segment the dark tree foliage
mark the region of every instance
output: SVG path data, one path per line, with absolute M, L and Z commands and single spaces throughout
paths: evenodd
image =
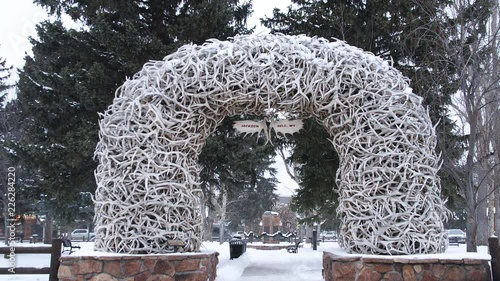
M 210 38 L 225 39 L 236 34 L 249 32 L 244 26 L 244 20 L 251 11 L 251 5 L 247 3 L 239 5 L 237 1 L 138 1 L 86 1 L 66 1 L 40 0 L 35 2 L 46 8 L 53 14 L 66 13 L 85 25 L 80 30 L 66 29 L 60 21 L 44 22 L 37 27 L 38 39 L 31 39 L 33 46 L 33 56 L 27 56 L 25 65 L 20 74 L 18 100 L 19 115 L 24 121 L 22 128 L 25 134 L 11 143 L 11 155 L 33 174 L 30 185 L 25 185 L 25 195 L 40 204 L 39 209 L 55 215 L 61 223 L 72 222 L 76 219 L 89 220 L 92 216 L 92 204 L 90 195 L 95 191 L 94 170 L 97 164 L 92 158 L 98 139 L 98 113 L 103 112 L 112 101 L 116 90 L 126 79 L 141 69 L 143 64 L 150 60 L 160 60 L 183 44 L 192 43 L 201 43 Z M 201 16 L 208 12 L 211 16 Z
M 205 196 L 220 196 L 222 192 L 227 192 L 228 198 L 228 219 L 231 223 L 230 228 L 236 229 L 242 223 L 251 223 L 259 220 L 264 212 L 270 210 L 276 198 L 275 192 L 276 182 L 276 170 L 270 166 L 274 163 L 274 146 L 265 143 L 266 140 L 255 135 L 246 137 L 242 134 L 237 134 L 232 127 L 233 121 L 242 119 L 238 116 L 226 118 L 213 135 L 209 137 L 199 157 L 199 162 L 202 167 L 200 175 Z M 216 188 L 216 193 L 210 191 L 211 186 Z M 251 119 L 256 117 L 246 116 Z
M 6 64 L 6 60 L 2 58 L 0 58 L 0 106 L 5 101 L 6 95 L 6 91 L 14 86 L 8 83 L 8 79 L 10 78 L 12 67 L 7 67 Z
M 275 9 L 272 17 L 261 20 L 263 24 L 274 32 L 289 34 L 304 34 L 310 36 L 317 36 L 330 39 L 335 38 L 391 61 L 393 65 L 411 80 L 411 86 L 415 92 L 424 98 L 424 103 L 428 108 L 433 123 L 437 124 L 438 148 L 440 152 L 445 151 L 455 158 L 459 157 L 463 148 L 459 138 L 452 134 L 455 123 L 449 118 L 446 106 L 451 103 L 451 96 L 456 90 L 456 83 L 448 76 L 450 65 L 443 63 L 442 57 L 443 53 L 436 39 L 437 34 L 441 34 L 442 28 L 446 21 L 441 16 L 442 12 L 450 1 L 442 1 L 426 0 L 412 1 L 400 0 L 364 1 L 344 0 L 338 1 L 292 0 L 293 4 L 284 12 Z M 450 176 L 440 172 L 443 179 L 444 195 L 452 197 L 456 201 L 461 199 L 457 197 L 456 186 Z M 296 200 L 297 205 L 306 204 Z M 447 75 L 438 75 L 446 70 Z M 313 190 L 308 193 L 313 194 Z
M 288 161 L 298 164 L 297 172 L 301 180 L 299 188 L 296 195 L 294 195 L 291 206 L 293 210 L 301 214 L 310 214 L 302 219 L 308 223 L 316 222 L 320 222 L 326 227 L 333 228 L 338 223 L 335 218 L 338 196 L 333 190 L 336 186 L 335 177 L 339 164 L 339 160 L 338 155 L 329 139 L 329 136 L 324 127 L 311 118 L 304 121 L 304 128 L 291 138 L 291 141 L 294 145 L 294 149 Z
M 22 136 L 23 132 L 20 130 L 22 119 L 17 112 L 15 103 L 7 100 L 8 91 L 15 86 L 9 83 L 9 79 L 11 74 L 12 67 L 6 67 L 6 60 L 0 58 L 0 183 L 0 208 L 2 211 L 0 222 L 0 228 L 4 229 L 11 223 L 5 219 L 9 219 L 16 215 L 21 215 L 26 214 L 32 209 L 33 203 L 28 199 L 22 196 L 19 191 L 19 186 L 30 184 L 31 175 L 24 171 L 21 166 L 17 165 L 8 157 L 11 152 L 8 145 L 12 139 Z M 12 197 L 12 193 L 16 197 L 14 202 L 10 201 Z M 9 231 L 4 231 L 6 238 Z M 6 243 L 9 240 L 5 239 Z
M 5 212 L 7 211 L 6 206 L 8 202 L 7 196 L 8 186 L 8 173 L 9 173 L 8 169 L 11 165 L 6 156 L 7 151 L 4 148 L 4 144 L 7 138 L 9 137 L 11 129 L 11 124 L 9 119 L 9 115 L 7 109 L 3 106 L 7 95 L 7 91 L 11 86 L 7 83 L 10 76 L 10 68 L 6 67 L 6 60 L 0 57 L 0 170 L 0 180 L 2 184 L 0 186 L 0 206 L 4 220 L 0 221 L 0 228 L 4 229 L 5 218 L 8 217 Z

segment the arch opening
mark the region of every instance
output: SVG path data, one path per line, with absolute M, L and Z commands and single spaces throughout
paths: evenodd
M 229 41 L 212 40 L 200 46 L 187 44 L 163 60 L 146 63 L 143 69 L 120 87 L 113 103 L 103 115 L 100 124 L 100 140 L 95 154 L 99 162 L 96 172 L 95 221 L 96 241 L 95 248 L 102 251 L 132 253 L 143 252 L 152 253 L 165 251 L 163 241 L 167 238 L 185 241 L 185 251 L 198 251 L 201 243 L 199 168 L 197 160 L 206 139 L 226 117 L 245 113 L 261 114 L 270 109 L 289 112 L 305 117 L 312 117 L 321 122 L 329 134 L 341 160 L 337 175 L 337 185 L 339 189 L 339 211 L 342 219 L 340 245 L 349 252 L 371 254 L 407 254 L 444 252 L 447 244 L 443 223 L 447 212 L 439 195 L 440 185 L 438 175 L 439 159 L 434 150 L 436 142 L 435 132 L 421 98 L 412 93 L 407 78 L 380 58 L 339 41 L 330 42 L 324 39 L 301 36 L 267 35 L 263 36 L 238 36 Z

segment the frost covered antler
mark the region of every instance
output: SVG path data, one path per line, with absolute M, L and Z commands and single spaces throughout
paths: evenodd
M 412 93 L 406 78 L 385 61 L 342 42 L 301 36 L 266 35 L 262 36 L 239 36 L 229 41 L 212 40 L 201 46 L 187 44 L 161 61 L 149 61 L 140 72 L 121 86 L 113 103 L 103 115 L 100 124 L 100 141 L 95 151 L 99 164 L 96 172 L 97 188 L 95 198 L 96 250 L 115 252 L 166 252 L 164 239 L 178 239 L 186 242 L 185 251 L 196 251 L 200 248 L 201 220 L 199 204 L 202 195 L 198 180 L 200 170 L 197 159 L 206 139 L 226 116 L 246 113 L 263 114 L 269 109 L 292 112 L 301 117 L 313 117 L 325 126 L 341 159 L 337 179 L 340 196 L 339 212 L 342 222 L 340 244 L 349 252 L 381 254 L 441 253 L 446 247 L 446 235 L 442 226 L 447 212 L 439 196 L 440 184 L 437 175 L 439 160 L 435 153 L 436 136 L 421 99 Z

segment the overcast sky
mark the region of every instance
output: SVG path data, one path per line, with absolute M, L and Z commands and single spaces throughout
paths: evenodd
M 20 68 L 24 63 L 23 57 L 26 52 L 30 52 L 31 47 L 28 40 L 28 36 L 36 36 L 35 25 L 48 17 L 45 10 L 33 4 L 31 0 L 0 0 L 0 57 L 5 58 L 8 65 L 13 65 Z M 257 25 L 256 33 L 267 33 L 266 29 L 261 26 L 258 19 L 264 16 L 271 16 L 274 6 L 284 10 L 290 4 L 290 0 L 279 0 L 275 1 L 265 0 L 253 0 L 253 6 L 254 12 L 249 22 L 249 26 Z
M 7 66 L 13 66 L 20 69 L 24 64 L 24 57 L 26 53 L 31 54 L 31 47 L 28 38 L 36 36 L 35 24 L 47 19 L 47 13 L 41 8 L 33 4 L 31 0 L 0 0 L 0 58 L 6 59 Z M 249 27 L 257 25 L 256 33 L 261 35 L 269 32 L 260 25 L 259 18 L 272 15 L 272 11 L 274 7 L 284 9 L 290 4 L 290 0 L 253 0 L 253 6 L 254 12 L 249 21 Z M 277 161 L 278 174 L 277 176 L 280 182 L 278 189 L 278 194 L 284 196 L 290 196 L 297 186 L 295 182 L 289 178 L 284 169 L 283 163 L 278 156 Z M 17 79 L 17 75 L 13 75 L 13 79 Z

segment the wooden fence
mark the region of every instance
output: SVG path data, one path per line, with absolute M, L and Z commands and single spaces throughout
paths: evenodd
M 499 238 L 497 237 L 491 237 L 488 239 L 489 245 L 489 253 L 491 256 L 491 265 L 493 281 L 500 281 L 500 251 Z
M 50 267 L 37 268 L 33 267 L 14 267 L 15 274 L 49 274 L 49 281 L 58 281 L 57 274 L 59 268 L 60 262 L 59 260 L 61 256 L 61 239 L 53 239 L 51 247 L 13 247 L 13 252 L 16 256 L 15 259 L 18 259 L 17 254 L 50 254 L 51 256 Z M 2 246 L 0 249 L 0 254 L 3 254 L 5 258 L 12 253 L 10 246 Z M 14 273 L 8 270 L 12 270 L 12 268 L 0 268 L 0 275 L 5 275 L 12 274 Z

